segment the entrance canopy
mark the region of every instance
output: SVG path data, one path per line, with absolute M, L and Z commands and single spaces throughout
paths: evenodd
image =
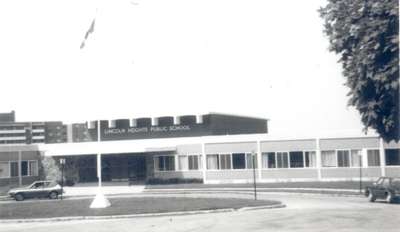
M 59 156 L 72 155 L 93 154 L 102 153 L 100 154 L 131 153 L 158 152 L 176 152 L 178 145 L 193 144 L 229 142 L 233 142 L 259 139 L 261 138 L 265 138 L 265 134 L 243 135 L 214 136 L 192 137 L 176 138 L 154 139 L 132 140 L 112 141 L 90 142 L 70 143 L 48 144 L 39 144 L 39 150 L 44 152 L 46 156 Z

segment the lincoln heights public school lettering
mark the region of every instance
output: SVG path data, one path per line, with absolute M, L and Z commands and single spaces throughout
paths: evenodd
M 190 126 L 186 125 L 174 125 L 172 126 L 154 126 L 150 127 L 130 128 L 117 128 L 105 129 L 104 132 L 105 135 L 120 134 L 129 134 L 158 132 L 166 132 L 183 131 L 187 131 L 191 130 Z

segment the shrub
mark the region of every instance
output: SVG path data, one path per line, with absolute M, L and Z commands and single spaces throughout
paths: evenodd
M 159 178 L 151 178 L 146 181 L 147 186 L 148 185 L 154 185 L 173 184 L 182 184 L 199 183 L 203 183 L 203 180 L 198 178 L 171 178 L 167 179 Z

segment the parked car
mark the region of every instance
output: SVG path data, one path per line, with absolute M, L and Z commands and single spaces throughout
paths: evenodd
M 27 187 L 21 188 L 16 188 L 9 190 L 8 195 L 13 198 L 17 201 L 22 201 L 27 198 L 44 198 L 57 199 L 58 195 L 62 194 L 62 190 L 61 186 L 54 181 L 36 181 Z
M 372 186 L 367 186 L 365 190 L 365 196 L 367 196 L 369 200 L 369 201 L 373 202 L 377 199 L 383 199 L 390 203 L 392 203 L 396 198 L 400 197 L 400 178 L 386 177 L 381 177 L 375 182 L 374 182 Z

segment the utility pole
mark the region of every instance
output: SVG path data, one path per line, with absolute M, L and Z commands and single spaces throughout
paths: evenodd
M 254 200 L 257 200 L 257 193 L 256 178 L 256 172 L 255 168 L 256 164 L 255 159 L 255 155 L 254 151 L 252 151 L 251 156 L 252 163 L 253 169 L 253 178 L 254 194 Z

